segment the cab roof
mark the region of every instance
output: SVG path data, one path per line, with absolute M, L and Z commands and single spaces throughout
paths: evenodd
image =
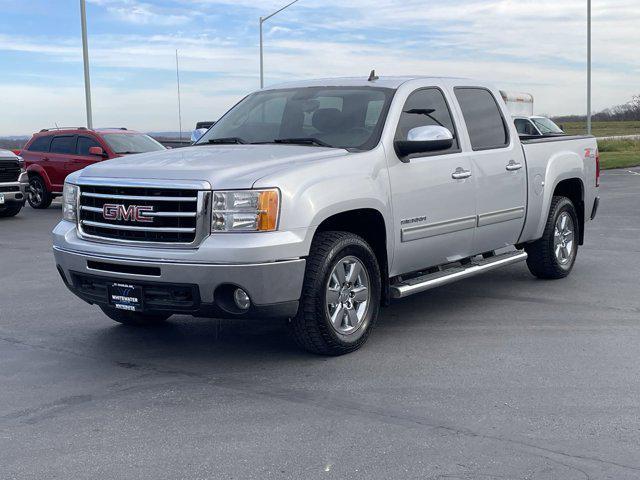
M 432 80 L 437 83 L 446 83 L 463 80 L 472 84 L 482 85 L 486 83 L 471 79 L 458 77 L 415 76 L 381 76 L 376 79 L 371 81 L 366 77 L 343 77 L 303 80 L 276 84 L 265 88 L 265 90 L 292 88 L 317 87 L 329 86 L 334 87 L 378 87 L 396 89 L 405 83 L 414 80 Z

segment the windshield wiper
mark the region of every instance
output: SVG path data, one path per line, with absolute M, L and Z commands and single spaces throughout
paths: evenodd
M 300 137 L 298 138 L 285 138 L 275 139 L 272 143 L 288 144 L 311 145 L 333 148 L 338 148 L 331 145 L 316 138 L 310 137 Z
M 128 151 L 124 151 L 122 152 L 115 152 L 118 154 L 135 154 L 144 153 L 142 152 Z
M 225 137 L 223 138 L 219 138 L 211 139 L 206 142 L 209 144 L 246 144 L 247 142 L 241 138 L 237 137 Z

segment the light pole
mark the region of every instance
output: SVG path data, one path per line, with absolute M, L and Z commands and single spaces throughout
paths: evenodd
M 587 134 L 591 135 L 592 131 L 591 110 L 592 112 L 591 104 L 592 76 L 591 55 L 592 55 L 591 48 L 591 0 L 587 0 L 587 70 Z
M 85 0 L 80 0 L 81 19 L 83 54 L 84 72 L 85 94 L 87 121 L 87 127 L 91 129 L 93 128 L 91 99 L 90 80 L 89 65 L 87 32 L 86 9 L 86 4 Z
M 275 15 L 279 13 L 292 5 L 299 0 L 293 0 L 293 1 L 267 16 L 259 18 L 260 36 L 260 88 L 262 89 L 264 86 L 264 73 L 263 50 L 263 23 Z
M 179 126 L 180 132 L 180 141 L 182 141 L 182 126 L 181 103 L 180 81 L 179 68 L 178 51 L 177 48 L 175 52 L 176 62 L 176 71 L 177 85 L 178 107 Z

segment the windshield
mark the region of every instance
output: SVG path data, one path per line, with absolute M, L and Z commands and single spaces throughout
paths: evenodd
M 363 87 L 308 87 L 304 88 L 263 91 L 257 92 L 245 98 L 228 112 L 199 140 L 196 144 L 221 143 L 289 143 L 361 150 L 369 150 L 378 144 L 386 115 L 394 90 L 385 88 Z
M 551 120 L 547 118 L 543 117 L 536 117 L 531 119 L 538 128 L 542 134 L 563 134 L 564 132 Z
M 163 150 L 166 148 L 161 144 L 147 135 L 143 134 L 123 133 L 114 133 L 112 134 L 103 134 L 102 136 L 111 149 L 117 154 L 127 154 L 142 153 Z

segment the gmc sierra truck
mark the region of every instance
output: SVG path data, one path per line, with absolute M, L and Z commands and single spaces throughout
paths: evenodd
M 12 217 L 18 214 L 24 206 L 27 195 L 27 191 L 29 183 L 24 161 L 21 157 L 8 150 L 0 150 L 0 218 L 5 217 Z
M 369 337 L 381 307 L 396 299 L 524 260 L 533 276 L 556 280 L 569 275 L 584 237 L 585 224 L 595 216 L 598 205 L 599 162 L 596 140 L 590 136 L 558 136 L 521 141 L 498 90 L 482 82 L 466 79 L 417 77 L 379 78 L 372 73 L 369 78 L 333 79 L 283 84 L 248 95 L 225 114 L 192 147 L 138 155 L 97 163 L 69 176 L 64 186 L 63 219 L 53 230 L 55 261 L 65 285 L 80 298 L 101 308 L 110 319 L 126 324 L 156 324 L 175 314 L 215 317 L 280 317 L 287 319 L 294 338 L 307 350 L 328 356 L 357 350 Z

